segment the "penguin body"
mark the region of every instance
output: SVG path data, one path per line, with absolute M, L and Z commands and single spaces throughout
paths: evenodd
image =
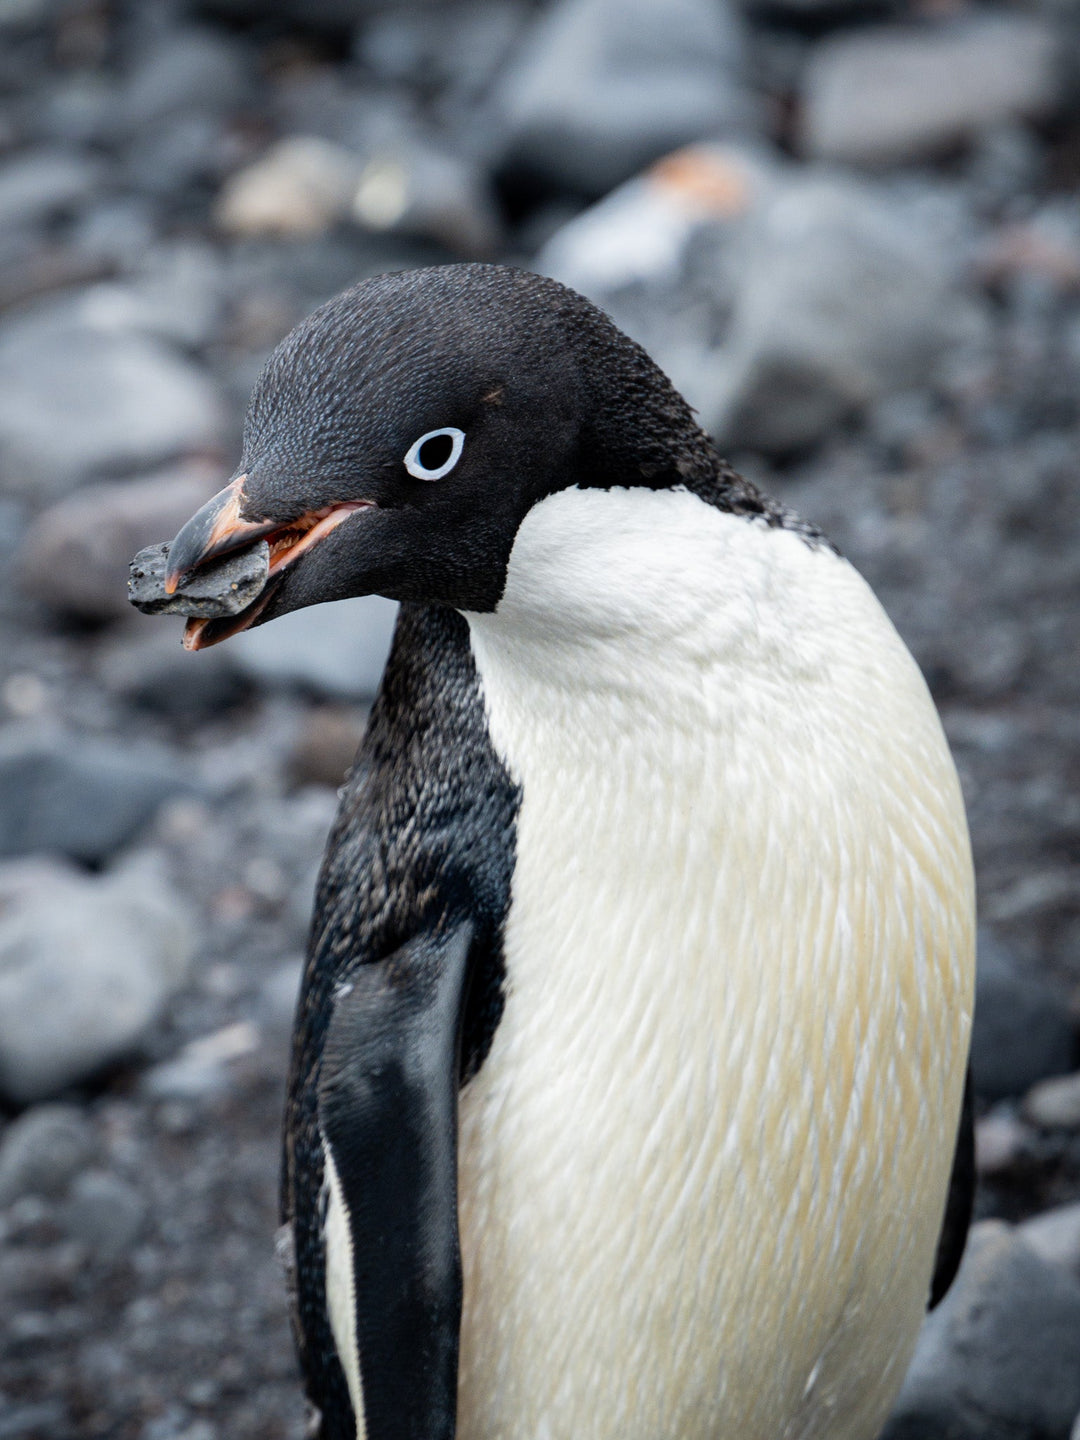
M 940 725 L 920 673 L 866 585 L 819 535 L 724 467 L 661 372 L 588 303 L 541 278 L 474 265 L 366 283 L 305 322 L 270 361 L 252 402 L 242 475 L 176 538 L 175 575 L 264 535 L 271 541 L 270 585 L 241 625 L 340 594 L 378 591 L 405 602 L 386 675 L 326 853 L 298 1016 L 286 1122 L 284 1216 L 295 1250 L 297 1343 L 323 1440 L 723 1440 L 872 1440 L 899 1388 L 931 1287 L 964 1088 L 973 977 L 973 883 L 962 799 Z M 935 1279 L 938 1292 L 959 1260 L 964 1203 Z M 232 621 L 192 622 L 194 649 L 233 633 Z

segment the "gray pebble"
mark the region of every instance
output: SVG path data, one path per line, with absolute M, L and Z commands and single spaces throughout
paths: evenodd
M 1072 1074 L 1043 1080 L 1029 1091 L 1023 1107 L 1026 1118 L 1042 1128 L 1073 1130 L 1080 1129 L 1080 1072 Z
M 152 545 L 138 552 L 131 563 L 128 585 L 130 602 L 146 615 L 175 613 L 198 618 L 216 618 L 236 615 L 256 599 L 265 586 L 269 571 L 269 547 L 266 541 L 259 541 L 250 547 L 199 568 L 172 596 L 166 593 L 164 582 L 169 550 L 168 542 Z
M 1017 1232 L 1027 1245 L 1048 1263 L 1062 1266 L 1080 1276 L 1080 1200 L 1035 1215 L 1020 1225 Z
M 119 1259 L 134 1245 L 144 1227 L 147 1213 L 146 1203 L 140 1194 L 125 1180 L 106 1171 L 90 1170 L 77 1178 L 64 1211 L 65 1227 L 71 1238 L 86 1244 L 98 1259 L 110 1261 Z
M 5 1207 L 25 1194 L 52 1196 L 60 1194 L 93 1153 L 95 1143 L 92 1130 L 85 1117 L 77 1107 L 61 1104 L 42 1104 L 27 1110 L 9 1125 L 0 1144 L 0 1207 Z

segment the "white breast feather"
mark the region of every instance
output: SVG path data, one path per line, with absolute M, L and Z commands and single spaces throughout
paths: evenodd
M 520 528 L 498 612 L 468 617 L 494 745 L 523 790 L 506 946 L 507 1002 L 490 1055 L 461 1102 L 460 1201 L 465 1288 L 459 1411 L 460 1440 L 870 1440 L 902 1379 L 923 1311 L 947 1187 L 969 1033 L 973 964 L 973 883 L 961 795 L 936 714 L 918 670 L 866 585 L 847 563 L 794 535 L 716 511 L 686 493 L 566 491 L 537 505 Z

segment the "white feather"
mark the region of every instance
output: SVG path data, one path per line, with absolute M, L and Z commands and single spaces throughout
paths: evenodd
M 716 511 L 687 493 L 638 491 L 564 491 L 533 507 L 515 539 L 505 594 L 495 614 L 467 616 L 494 745 L 523 791 L 506 947 L 508 999 L 488 1060 L 461 1097 L 460 1206 L 465 1287 L 459 1410 L 460 1440 L 779 1440 L 869 1440 L 899 1387 L 921 1319 L 946 1192 L 968 1040 L 973 962 L 973 886 L 965 821 L 956 775 L 922 677 L 868 588 L 846 562 L 790 533 Z

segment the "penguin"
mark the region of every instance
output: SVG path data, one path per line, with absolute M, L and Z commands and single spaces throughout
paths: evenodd
M 730 469 L 661 370 L 594 305 L 550 279 L 494 265 L 460 265 L 384 275 L 345 291 L 302 322 L 272 353 L 253 391 L 237 475 L 171 543 L 167 588 L 178 593 L 200 566 L 265 540 L 271 551 L 265 587 L 238 615 L 188 620 L 184 644 L 197 651 L 302 606 L 375 592 L 402 602 L 391 654 L 325 853 L 297 1013 L 284 1128 L 283 1223 L 293 1269 L 294 1330 L 317 1437 L 337 1440 L 873 1440 L 898 1392 L 929 1299 L 940 1299 L 958 1265 L 971 1204 L 971 1112 L 965 1084 L 973 999 L 974 885 L 963 799 L 940 723 L 921 673 L 865 582 L 820 532 Z

